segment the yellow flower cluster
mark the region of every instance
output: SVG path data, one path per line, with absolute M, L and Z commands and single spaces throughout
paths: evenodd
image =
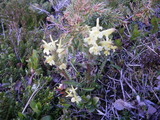
M 109 35 L 115 31 L 115 29 L 113 28 L 101 31 L 99 31 L 103 29 L 99 24 L 99 18 L 97 18 L 96 25 L 96 27 L 94 27 L 90 30 L 92 31 L 89 31 L 89 37 L 85 38 L 84 40 L 85 44 L 86 42 L 88 46 L 89 44 L 90 49 L 89 47 L 89 52 L 94 55 L 100 55 L 102 50 L 107 57 L 110 53 L 110 50 L 116 51 L 115 50 L 117 47 L 113 45 L 113 44 L 112 40 L 109 39 Z M 103 39 L 104 40 L 100 41 L 99 41 L 99 39 Z M 104 39 L 102 38 L 106 38 Z
M 59 69 L 66 69 L 66 64 L 64 63 L 63 62 L 65 55 L 66 50 L 65 50 L 63 45 L 62 44 L 60 39 L 59 43 L 57 39 L 56 41 L 53 40 L 51 34 L 50 37 L 51 42 L 47 43 L 47 42 L 43 40 L 44 45 L 43 43 L 42 47 L 44 48 L 43 53 L 47 54 L 45 55 L 47 56 L 43 56 L 46 58 L 45 62 L 52 66 L 53 65 L 59 66 Z
M 71 84 L 71 88 L 68 88 L 66 91 L 67 94 L 69 94 L 65 97 L 71 97 L 71 102 L 76 102 L 77 104 L 82 100 L 80 96 L 78 96 L 76 92 L 77 88 L 74 88 Z

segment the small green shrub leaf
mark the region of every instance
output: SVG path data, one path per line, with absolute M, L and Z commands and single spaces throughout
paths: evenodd
M 119 70 L 123 69 L 121 67 L 117 65 L 112 64 L 110 65 L 118 70 Z
M 77 82 L 72 80 L 67 80 L 69 81 L 64 81 L 63 83 L 68 85 L 79 86 L 81 85 Z
M 68 108 L 72 105 L 68 104 L 64 104 L 62 105 L 66 108 Z
M 53 120 L 51 116 L 49 115 L 42 117 L 41 120 Z
M 153 27 L 152 29 L 152 33 L 154 33 L 158 32 L 159 28 L 158 29 L 159 26 L 158 21 L 159 19 L 155 17 L 154 16 L 151 20 L 151 23 Z
M 35 108 L 36 104 L 33 100 L 30 104 L 30 106 L 32 109 Z
M 21 120 L 22 119 L 26 118 L 26 116 L 20 112 L 18 112 L 18 116 Z
M 115 42 L 116 46 L 121 47 L 122 46 L 122 42 L 121 39 L 116 39 Z
M 95 105 L 99 102 L 99 98 L 98 97 L 94 97 L 93 100 L 93 104 Z
M 131 40 L 136 40 L 137 38 L 138 37 L 139 37 L 141 32 L 138 30 L 138 25 L 134 25 L 134 28 L 132 33 Z
M 88 91 L 93 91 L 95 88 L 83 88 L 83 90 L 87 91 L 90 92 Z

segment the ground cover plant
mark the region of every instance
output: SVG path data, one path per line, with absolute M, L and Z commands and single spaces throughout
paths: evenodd
M 160 30 L 160 2 L 156 0 L 67 0 L 0 0 L 0 91 L 0 120 L 78 120 L 147 120 L 158 120 L 160 117 Z

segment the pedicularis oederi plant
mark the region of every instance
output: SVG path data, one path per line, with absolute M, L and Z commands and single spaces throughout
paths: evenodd
M 87 30 L 88 34 L 89 32 L 88 37 L 87 37 L 83 39 L 84 43 L 82 45 L 89 48 L 89 53 L 93 55 L 102 55 L 104 54 L 106 56 L 110 55 L 111 50 L 114 52 L 117 47 L 115 46 L 114 45 L 112 40 L 110 38 L 109 40 L 109 35 L 113 33 L 116 30 L 113 28 L 105 30 L 101 30 L 103 29 L 99 24 L 99 18 L 97 18 L 97 22 L 96 26 L 91 28 L 91 31 L 88 25 L 88 32 Z M 70 54 L 68 50 L 69 47 L 71 47 L 71 45 L 67 45 L 66 43 L 63 43 L 63 38 L 60 38 L 60 40 L 53 40 L 51 34 L 50 37 L 51 42 L 47 43 L 47 42 L 43 40 L 43 43 L 45 43 L 41 46 L 45 49 L 43 49 L 43 53 L 47 55 L 43 56 L 46 58 L 45 62 L 52 66 L 53 65 L 58 66 L 56 67 L 62 70 L 62 69 L 66 69 L 67 65 L 66 61 L 68 53 L 69 54 Z
M 85 33 L 85 35 L 80 34 L 81 36 L 81 40 L 78 40 L 82 43 L 80 47 L 86 49 L 82 51 L 77 51 L 85 53 L 87 59 L 87 56 L 106 56 L 110 55 L 111 52 L 114 52 L 117 47 L 113 45 L 115 44 L 113 42 L 109 37 L 109 35 L 113 33 L 115 30 L 114 28 L 106 29 L 108 30 L 103 30 L 102 26 L 99 25 L 99 18 L 97 18 L 96 22 L 96 26 L 92 28 L 86 25 L 82 26 L 83 29 Z M 69 70 L 67 66 L 71 65 L 70 64 L 68 56 L 75 53 L 71 53 L 75 50 L 70 50 L 71 48 L 75 48 L 74 43 L 73 45 L 71 41 L 68 41 L 66 42 L 67 37 L 66 36 L 72 36 L 67 33 L 68 35 L 65 34 L 65 37 L 64 36 L 57 40 L 53 40 L 52 36 L 50 34 L 50 42 L 47 42 L 43 40 L 43 44 L 42 46 L 45 59 L 45 63 L 47 63 L 51 66 L 56 66 L 56 67 L 61 74 L 63 74 L 66 79 L 67 80 L 69 80 L 73 78 L 68 74 L 67 70 Z M 65 88 L 65 93 L 66 93 L 65 97 L 69 97 L 71 98 L 71 102 L 78 104 L 76 105 L 83 104 L 85 97 L 81 97 L 77 92 L 78 88 L 77 89 L 77 85 L 75 89 L 71 84 L 69 88 L 69 86 Z M 94 101 L 93 104 L 98 104 L 99 97 L 94 97 L 92 101 Z M 59 90 L 64 85 L 62 84 L 60 84 L 58 88 Z M 85 98 L 89 100 L 87 101 L 90 101 L 90 96 L 88 96 Z M 76 36 L 75 36 L 71 38 L 76 38 Z M 66 75 L 70 77 L 65 77 Z M 72 66 L 74 66 L 73 63 Z

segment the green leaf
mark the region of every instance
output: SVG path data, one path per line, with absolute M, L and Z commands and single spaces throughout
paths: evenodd
M 96 88 L 84 88 L 82 89 L 89 92 L 94 90 Z
M 31 70 L 32 69 L 36 71 L 38 74 L 40 71 L 39 58 L 38 51 L 34 50 L 33 50 L 32 54 L 28 60 L 27 59 L 28 64 L 28 68 Z
M 18 112 L 18 116 L 21 120 L 22 119 L 26 118 L 26 116 L 20 112 Z
M 32 109 L 35 108 L 36 104 L 34 101 L 31 101 L 30 106 Z
M 124 36 L 124 32 L 125 28 L 124 27 L 119 29 L 119 32 L 123 38 Z
M 83 101 L 83 103 L 87 103 L 91 98 L 91 96 L 89 95 L 85 96 L 84 94 L 82 97 Z
M 68 108 L 72 105 L 68 104 L 64 104 L 62 105 L 66 108 Z
M 98 97 L 94 97 L 93 100 L 93 104 L 95 105 L 99 102 L 99 98 Z
M 122 45 L 122 43 L 121 39 L 116 39 L 115 41 L 115 45 L 119 47 L 123 46 Z
M 82 103 L 78 103 L 77 106 L 78 108 L 83 109 L 84 107 L 84 103 L 80 102 Z
M 96 108 L 93 106 L 89 108 L 88 107 L 89 112 L 94 112 Z
M 153 17 L 151 20 L 151 23 L 153 27 L 152 29 L 152 33 L 155 33 L 159 31 L 159 27 L 158 29 L 159 25 L 158 23 L 159 19 L 157 17 Z
M 91 100 L 87 103 L 86 107 L 90 107 L 92 105 L 92 101 Z
M 118 70 L 119 70 L 123 69 L 121 67 L 117 65 L 112 64 L 110 65 Z
M 42 110 L 42 106 L 40 102 L 38 102 L 35 107 L 39 110 Z
M 77 82 L 72 80 L 67 80 L 69 81 L 65 81 L 62 83 L 69 85 L 77 86 L 81 86 L 80 83 Z
M 141 32 L 138 30 L 138 25 L 134 25 L 134 28 L 132 33 L 131 40 L 136 40 L 137 38 L 138 37 L 139 37 Z
M 36 112 L 38 115 L 40 113 L 40 109 L 39 111 L 40 104 L 38 103 L 36 104 L 33 100 L 30 104 L 30 106 L 34 112 Z
M 49 115 L 42 117 L 41 120 L 53 120 L 51 116 Z

